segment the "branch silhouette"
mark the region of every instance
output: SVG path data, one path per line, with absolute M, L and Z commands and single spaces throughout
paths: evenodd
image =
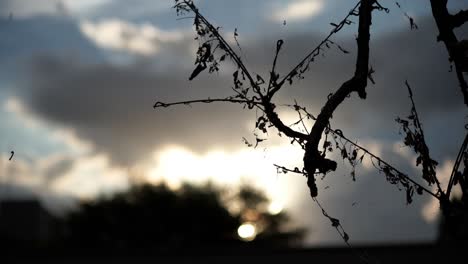
M 210 98 L 206 99 L 192 100 L 167 103 L 159 102 L 159 101 L 154 104 L 153 108 L 158 108 L 162 107 L 164 108 L 177 105 L 189 105 L 195 103 L 204 103 L 223 102 L 228 102 L 233 103 L 246 104 L 250 110 L 251 109 L 254 108 L 253 107 L 261 104 L 261 102 L 257 102 L 253 100 L 249 100 L 235 99 L 229 98 L 211 99 Z
M 456 28 L 461 26 L 468 21 L 468 10 L 461 10 L 456 14 L 451 16 L 451 23 L 453 28 Z
M 436 176 L 436 167 L 438 163 L 430 157 L 429 149 L 426 143 L 423 130 L 416 108 L 415 103 L 413 99 L 413 93 L 409 84 L 408 81 L 405 81 L 412 107 L 411 109 L 411 113 L 408 117 L 408 119 L 397 118 L 396 121 L 402 126 L 403 130 L 406 135 L 405 137 L 404 144 L 413 148 L 414 152 L 419 155 L 416 161 L 416 166 L 422 165 L 422 176 L 425 181 L 430 185 L 435 183 L 437 187 L 438 191 L 438 195 L 444 195 L 443 191 L 440 185 L 439 181 Z
M 455 64 L 455 70 L 459 83 L 464 98 L 464 102 L 468 107 L 468 84 L 464 77 L 463 72 L 468 72 L 468 47 L 459 41 L 453 30 L 468 21 L 468 10 L 461 11 L 455 15 L 450 14 L 447 8 L 447 0 L 431 0 L 432 13 L 440 33 L 437 38 L 438 41 L 442 41 L 445 45 L 449 55 L 449 60 Z
M 366 99 L 366 94 L 365 89 L 367 85 L 367 80 L 369 72 L 368 62 L 369 58 L 369 51 L 370 29 L 372 17 L 373 5 L 376 1 L 361 1 L 359 8 L 359 25 L 357 41 L 358 51 L 354 76 L 343 84 L 338 90 L 329 97 L 317 118 L 308 137 L 305 150 L 304 159 L 304 165 L 305 169 L 309 175 L 308 184 L 312 197 L 317 196 L 318 192 L 313 175 L 317 170 L 321 173 L 325 173 L 336 170 L 337 165 L 336 162 L 325 158 L 325 153 L 321 153 L 318 149 L 318 145 L 324 131 L 337 107 L 353 92 L 357 92 L 361 99 Z
M 358 1 L 339 23 L 330 23 L 333 27 L 329 34 L 309 52 L 288 72 L 282 76 L 277 71 L 279 56 L 284 43 L 282 39 L 277 40 L 268 81 L 259 74 L 254 74 L 248 70 L 239 44 L 237 28 L 234 32 L 234 40 L 242 55 L 238 55 L 221 34 L 221 28 L 213 25 L 201 13 L 191 0 L 175 0 L 175 8 L 178 15 L 193 13 L 194 24 L 199 44 L 194 70 L 188 79 L 192 80 L 207 69 L 209 73 L 218 72 L 220 64 L 229 59 L 237 69 L 232 73 L 235 95 L 224 98 L 214 99 L 209 98 L 168 103 L 157 101 L 154 108 L 201 103 L 228 102 L 241 104 L 250 109 L 256 108 L 262 111 L 257 118 L 255 128 L 267 136 L 269 128 L 274 127 L 280 136 L 284 135 L 291 139 L 291 144 L 298 143 L 304 151 L 303 168 L 288 168 L 282 165 L 274 164 L 278 172 L 300 174 L 307 177 L 307 184 L 313 199 L 332 222 L 335 229 L 342 226 L 326 213 L 316 199 L 318 192 L 315 177 L 337 170 L 337 162 L 326 157 L 334 149 L 340 151 L 342 160 L 347 160 L 352 167 L 351 176 L 355 181 L 355 168 L 367 156 L 378 171 L 384 174 L 388 182 L 395 185 L 401 190 L 405 190 L 407 204 L 411 203 L 414 193 L 421 194 L 426 193 L 439 200 L 444 212 L 451 213 L 449 197 L 452 187 L 459 183 L 465 190 L 468 186 L 468 135 L 461 148 L 449 182 L 448 189 L 444 193 L 436 174 L 437 162 L 431 158 L 409 83 L 405 82 L 411 102 L 411 113 L 407 119 L 396 118 L 405 133 L 404 144 L 413 148 L 418 157 L 416 166 L 422 165 L 422 178 L 428 186 L 435 185 L 438 191 L 432 191 L 380 157 L 345 136 L 341 130 L 331 128 L 330 121 L 340 105 L 355 93 L 361 99 L 366 99 L 368 80 L 375 85 L 373 77 L 374 69 L 369 66 L 370 38 L 370 30 L 372 23 L 372 14 L 374 10 L 390 12 L 376 0 L 366 0 Z M 353 75 L 339 86 L 337 90 L 329 95 L 317 116 L 311 114 L 294 99 L 294 104 L 284 105 L 294 110 L 298 115 L 298 120 L 287 126 L 277 113 L 277 106 L 272 99 L 287 81 L 290 86 L 298 79 L 303 79 L 311 63 L 328 48 L 333 47 L 345 54 L 350 53 L 331 38 L 346 26 L 354 23 L 350 17 L 358 17 L 357 52 Z M 449 15 L 446 5 L 448 0 L 430 0 L 433 15 L 440 32 L 438 39 L 444 42 L 450 58 L 455 64 L 457 75 L 466 105 L 468 105 L 468 87 L 462 73 L 468 71 L 468 41 L 458 41 L 453 30 L 468 21 L 467 11 L 463 10 L 454 15 Z M 403 11 L 399 2 L 394 2 L 409 21 L 412 30 L 418 28 L 413 18 Z M 243 138 L 244 143 L 251 148 L 266 140 L 255 133 L 256 141 L 253 145 Z M 345 232 L 337 229 L 347 245 L 349 238 Z M 310 128 L 306 123 L 305 119 L 314 121 Z M 300 126 L 300 131 L 296 130 L 293 126 Z M 461 173 L 461 164 L 465 169 Z M 468 189 L 462 192 L 468 193 Z

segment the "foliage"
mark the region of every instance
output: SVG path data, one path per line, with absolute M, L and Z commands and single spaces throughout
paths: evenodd
M 289 221 L 286 213 L 272 215 L 260 209 L 259 204 L 270 202 L 260 191 L 250 188 L 242 188 L 237 192 L 230 196 L 230 201 L 241 202 L 240 210 L 234 213 L 228 210 L 229 202 L 224 202 L 224 191 L 211 185 L 197 186 L 186 184 L 175 192 L 164 185 L 155 185 L 146 184 L 136 186 L 125 192 L 109 197 L 82 203 L 79 210 L 74 212 L 67 217 L 68 235 L 65 240 L 70 245 L 90 248 L 176 250 L 191 248 L 201 248 L 207 246 L 216 247 L 239 246 L 244 244 L 237 235 L 237 229 L 245 220 L 246 213 L 254 214 L 256 218 L 248 221 L 261 223 L 263 228 L 252 244 L 256 245 L 265 244 L 272 246 L 293 246 L 295 241 L 300 241 L 302 231 L 298 229 L 290 231 L 284 229 L 284 225 Z

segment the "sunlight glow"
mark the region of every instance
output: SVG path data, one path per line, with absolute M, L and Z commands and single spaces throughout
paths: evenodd
M 245 241 L 250 241 L 254 240 L 257 234 L 257 232 L 256 228 L 254 224 L 249 222 L 245 222 L 247 223 L 244 223 L 240 226 L 239 227 L 237 231 L 240 238 Z
M 207 182 L 228 188 L 236 188 L 243 183 L 263 191 L 267 198 L 275 203 L 270 210 L 275 213 L 297 203 L 302 198 L 304 193 L 296 190 L 303 190 L 304 178 L 299 175 L 278 173 L 273 164 L 280 164 L 287 167 L 302 167 L 302 149 L 291 145 L 287 142 L 265 148 L 258 147 L 254 148 L 243 147 L 237 150 L 229 151 L 221 149 L 216 149 L 203 153 L 198 153 L 177 145 L 168 145 L 155 151 L 145 162 L 141 164 L 140 170 L 143 174 L 144 180 L 154 184 L 166 183 L 169 188 L 176 190 L 184 183 L 201 185 Z M 266 204 L 263 210 L 268 211 L 270 205 Z
M 199 154 L 179 146 L 169 146 L 161 150 L 154 153 L 152 158 L 148 162 L 145 169 L 148 181 L 156 184 L 162 182 L 167 183 L 170 188 L 177 189 L 181 183 L 186 182 L 194 184 L 202 184 L 208 181 L 218 185 L 231 186 L 239 184 L 246 181 L 250 184 L 263 190 L 268 197 L 273 201 L 281 201 L 289 205 L 293 200 L 298 198 L 298 194 L 290 193 L 292 184 L 298 184 L 302 178 L 291 175 L 278 175 L 276 169 L 272 164 L 281 164 L 288 167 L 301 166 L 302 160 L 302 154 L 301 150 L 288 145 L 272 146 L 266 150 L 258 148 L 256 149 L 246 147 L 235 151 L 229 152 L 222 150 L 214 150 L 204 153 Z
M 276 215 L 282 212 L 283 208 L 283 204 L 277 201 L 272 201 L 274 202 L 271 202 L 268 208 L 268 212 L 273 215 Z

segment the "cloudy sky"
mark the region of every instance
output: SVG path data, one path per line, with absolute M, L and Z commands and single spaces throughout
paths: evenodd
M 164 180 L 175 188 L 182 181 L 202 182 L 208 179 L 225 186 L 235 186 L 244 180 L 266 191 L 273 201 L 292 214 L 295 224 L 308 227 L 307 245 L 342 244 L 340 238 L 309 197 L 305 177 L 278 174 L 272 164 L 302 167 L 302 150 L 272 133 L 267 141 L 255 149 L 246 147 L 241 138 L 254 140 L 255 111 L 242 109 L 239 105 L 218 104 L 185 106 L 153 110 L 154 101 L 171 101 L 230 96 L 232 65 L 224 64 L 220 74 L 202 74 L 192 82 L 188 81 L 193 65 L 196 47 L 191 20 L 177 17 L 171 0 L 62 0 L 0 0 L 0 130 L 0 163 L 1 197 L 37 194 L 54 211 L 66 207 L 71 198 L 88 198 L 126 188 L 133 179 L 144 179 L 156 183 Z M 466 112 L 454 73 L 449 72 L 450 66 L 444 46 L 436 42 L 437 30 L 427 1 L 399 0 L 403 10 L 398 9 L 394 1 L 382 0 L 391 13 L 375 12 L 371 33 L 371 52 L 370 63 L 375 70 L 375 85 L 368 85 L 368 98 L 363 101 L 352 95 L 335 113 L 331 124 L 419 181 L 421 172 L 415 166 L 415 154 L 403 146 L 395 118 L 409 114 L 410 104 L 403 81 L 410 81 L 433 157 L 439 162 L 439 177 L 448 177 L 465 132 Z M 237 28 L 243 57 L 250 69 L 266 77 L 278 39 L 285 40 L 278 67 L 283 73 L 297 62 L 331 30 L 330 22 L 339 22 L 354 5 L 356 1 L 334 0 L 262 0 L 256 1 L 198 0 L 199 9 L 216 25 L 222 26 L 222 34 L 233 42 L 233 32 Z M 406 205 L 405 194 L 385 181 L 384 177 L 366 159 L 357 170 L 357 179 L 354 183 L 349 175 L 350 168 L 340 161 L 338 170 L 319 181 L 319 199 L 330 215 L 339 218 L 354 243 L 372 243 L 430 241 L 437 236 L 437 204 L 427 196 L 418 196 L 413 204 Z M 356 25 L 350 25 L 333 40 L 351 52 L 346 55 L 331 48 L 313 64 L 305 79 L 283 88 L 275 102 L 290 105 L 296 100 L 316 114 L 329 94 L 354 73 Z M 279 107 L 280 116 L 292 124 L 296 116 L 285 107 Z M 466 1 L 449 1 L 452 12 L 468 7 Z M 419 29 L 411 30 L 403 11 L 414 17 Z M 465 27 L 457 31 L 461 40 L 468 35 Z M 15 151 L 14 161 L 8 162 L 11 149 Z

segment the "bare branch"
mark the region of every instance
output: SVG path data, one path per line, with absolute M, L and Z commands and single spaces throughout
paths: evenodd
M 316 197 L 313 197 L 313 199 L 319 207 L 321 209 L 322 213 L 325 217 L 329 219 L 332 225 L 337 231 L 347 245 L 350 247 L 349 241 L 349 237 L 347 233 L 346 233 L 339 220 L 328 215 L 328 214 L 323 207 L 319 202 Z
M 274 164 L 273 164 L 277 169 L 278 173 L 280 171 L 284 173 L 290 172 L 299 174 L 304 175 L 304 172 L 299 170 L 299 168 L 295 167 L 294 169 L 290 169 L 280 165 Z
M 189 0 L 185 0 L 181 3 L 183 3 L 196 15 L 195 18 L 200 20 L 203 24 L 207 26 L 209 30 L 218 41 L 219 41 L 223 48 L 231 57 L 246 76 L 249 80 L 250 84 L 254 89 L 257 94 L 261 97 L 263 96 L 258 86 L 252 77 L 246 66 L 244 64 L 241 59 L 237 54 L 227 42 L 220 34 L 218 28 L 214 27 L 199 11 L 193 3 L 193 2 Z
M 451 24 L 452 28 L 456 28 L 461 26 L 468 21 L 468 10 L 461 10 L 456 14 L 451 16 Z
M 345 25 L 350 24 L 349 17 L 353 15 L 356 15 L 356 11 L 359 6 L 361 2 L 358 2 L 354 7 L 340 23 L 336 24 L 332 23 L 334 27 L 324 40 L 323 40 L 311 51 L 285 76 L 281 80 L 268 94 L 268 97 L 271 99 L 274 95 L 282 86 L 286 80 L 289 80 L 300 73 L 305 72 L 308 68 L 308 64 L 313 61 L 314 58 L 319 55 L 319 53 L 323 46 L 330 41 L 328 40 L 335 34 L 341 30 Z M 301 68 L 305 67 L 305 69 Z
M 234 61 L 242 72 L 249 80 L 251 86 L 260 97 L 251 99 L 241 90 L 235 90 L 238 96 L 219 99 L 208 99 L 184 101 L 166 104 L 161 102 L 156 103 L 155 107 L 166 107 L 174 105 L 197 103 L 226 102 L 245 104 L 250 108 L 257 107 L 265 113 L 267 120 L 283 134 L 298 141 L 306 150 L 304 157 L 304 168 L 301 172 L 296 168 L 290 171 L 303 174 L 309 176 L 308 183 L 312 196 L 316 197 L 315 173 L 325 173 L 336 168 L 336 162 L 324 158 L 326 151 L 320 152 L 317 147 L 322 134 L 326 129 L 341 137 L 383 165 L 379 168 L 387 174 L 395 177 L 392 181 L 399 182 L 408 189 L 412 188 L 409 183 L 414 184 L 417 188 L 425 191 L 436 197 L 431 191 L 423 187 L 398 170 L 364 148 L 347 139 L 343 135 L 329 128 L 329 120 L 337 107 L 353 92 L 357 92 L 360 98 L 365 99 L 366 95 L 365 90 L 370 73 L 368 64 L 369 56 L 369 42 L 370 36 L 371 14 L 374 9 L 387 10 L 381 6 L 374 0 L 364 0 L 358 3 L 339 24 L 331 24 L 335 26 L 330 34 L 289 73 L 277 84 L 278 76 L 275 71 L 277 60 L 283 41 L 278 40 L 269 83 L 266 96 L 261 93 L 258 83 L 254 81 L 241 59 L 220 35 L 218 30 L 203 17 L 191 1 L 186 0 L 183 2 L 188 10 L 195 13 L 195 18 L 205 25 L 211 34 L 210 38 L 217 39 L 227 53 Z M 283 83 L 296 75 L 298 71 L 302 71 L 319 52 L 323 45 L 336 44 L 330 40 L 331 36 L 337 32 L 345 25 L 351 23 L 348 18 L 353 15 L 359 15 L 358 50 L 354 76 L 343 84 L 336 92 L 330 96 L 317 118 L 308 113 L 305 108 L 301 108 L 296 101 L 294 108 L 299 114 L 299 120 L 296 124 L 302 123 L 308 135 L 297 131 L 282 122 L 275 110 L 276 106 L 271 101 L 273 96 L 281 87 Z M 316 120 L 309 134 L 303 121 L 305 117 Z M 276 164 L 277 168 L 289 170 Z M 237 71 L 233 75 L 236 82 Z M 306 116 L 302 116 L 301 111 L 305 112 Z M 359 6 L 359 13 L 355 12 Z M 339 47 L 343 52 L 346 50 Z
M 467 156 L 468 148 L 468 133 L 465 137 L 464 141 L 462 144 L 460 149 L 453 167 L 446 193 L 447 198 L 451 198 L 450 197 L 451 190 L 455 184 L 456 180 L 455 176 L 458 173 L 459 167 L 466 154 Z M 462 188 L 462 191 L 466 191 L 464 190 Z
M 306 141 L 308 135 L 294 130 L 289 127 L 282 122 L 278 115 L 274 110 L 275 109 L 275 105 L 271 103 L 268 99 L 264 98 L 263 99 L 263 103 L 264 109 L 263 109 L 269 121 L 282 133 L 289 137 L 299 139 L 302 143 L 302 141 Z
M 164 107 L 164 108 L 176 105 L 187 105 L 195 103 L 204 103 L 221 102 L 225 102 L 236 103 L 245 104 L 247 105 L 249 109 L 251 109 L 255 106 L 257 106 L 261 104 L 261 102 L 259 102 L 252 100 L 232 99 L 231 98 L 213 99 L 207 98 L 209 99 L 203 99 L 193 100 L 183 101 L 168 103 L 164 103 L 159 101 L 154 104 L 153 108 L 159 108 Z
M 401 125 L 403 130 L 406 135 L 405 136 L 404 144 L 413 148 L 414 152 L 419 155 L 416 161 L 416 166 L 422 165 L 422 176 L 425 181 L 430 185 L 435 183 L 437 186 L 439 195 L 443 195 L 444 194 L 436 175 L 435 167 L 436 167 L 438 163 L 430 157 L 429 149 L 426 143 L 423 129 L 417 112 L 415 103 L 413 98 L 413 94 L 409 83 L 405 80 L 405 84 L 408 90 L 410 100 L 412 105 L 410 114 L 407 119 L 397 118 L 396 121 Z
M 414 21 L 413 17 L 409 16 L 408 13 L 403 10 L 400 4 L 401 3 L 396 2 L 395 3 L 399 9 L 408 20 L 409 21 L 411 30 L 416 29 L 418 29 L 418 27 L 416 23 Z
M 449 54 L 449 59 L 454 62 L 456 69 L 456 73 L 459 83 L 464 98 L 464 102 L 468 107 L 468 84 L 465 79 L 463 73 L 466 62 L 464 62 L 464 50 L 460 48 L 458 40 L 454 32 L 453 33 L 454 26 L 452 17 L 449 13 L 447 7 L 447 0 L 430 0 L 432 9 L 433 16 L 435 20 L 439 30 L 439 35 L 437 39 L 440 41 L 443 41 Z M 464 11 L 459 17 L 464 19 L 466 15 Z M 456 16 L 461 13 L 458 13 Z
M 265 139 L 258 136 L 256 132 L 260 131 L 266 134 L 268 128 L 274 126 L 282 134 L 292 139 L 291 144 L 298 142 L 305 151 L 303 159 L 304 167 L 291 169 L 274 164 L 278 172 L 300 174 L 306 176 L 311 196 L 321 209 L 323 214 L 329 219 L 347 244 L 349 238 L 342 228 L 339 220 L 331 217 L 327 214 L 316 198 L 318 192 L 314 176 L 336 170 L 337 163 L 326 158 L 327 153 L 336 149 L 340 151 L 343 159 L 348 160 L 353 168 L 351 175 L 355 177 L 355 166 L 365 158 L 370 157 L 370 160 L 380 173 L 384 173 L 387 181 L 397 186 L 399 190 L 406 189 L 407 203 L 411 203 L 413 194 L 426 192 L 440 201 L 441 205 L 448 201 L 451 189 L 460 179 L 460 185 L 468 183 L 468 134 L 465 139 L 452 172 L 447 193 L 444 193 L 435 174 L 436 162 L 430 158 L 429 149 L 426 145 L 422 128 L 416 109 L 410 85 L 406 82 L 412 105 L 411 118 L 413 123 L 411 129 L 406 125 L 409 134 L 414 138 L 418 138 L 417 142 L 411 145 L 419 155 L 423 170 L 423 177 L 430 185 L 435 183 L 438 189 L 436 193 L 425 187 L 365 148 L 345 137 L 341 131 L 331 129 L 330 120 L 340 104 L 355 91 L 361 99 L 366 99 L 366 90 L 368 79 L 374 84 L 372 76 L 373 70 L 369 65 L 369 51 L 370 31 L 373 10 L 389 11 L 375 0 L 360 0 L 341 22 L 337 24 L 331 23 L 333 30 L 288 73 L 282 77 L 275 71 L 283 40 L 278 40 L 268 83 L 259 75 L 251 74 L 247 69 L 237 37 L 237 28 L 234 33 L 234 40 L 241 53 L 240 57 L 221 35 L 219 27 L 215 27 L 200 13 L 191 0 L 176 0 L 176 11 L 191 12 L 195 14 L 194 21 L 199 39 L 199 49 L 197 53 L 196 67 L 190 77 L 192 79 L 209 67 L 210 72 L 218 71 L 218 62 L 224 61 L 226 57 L 231 59 L 238 68 L 233 74 L 235 96 L 218 99 L 202 99 L 168 103 L 156 102 L 154 108 L 197 103 L 229 102 L 242 104 L 250 109 L 256 107 L 264 112 L 257 118 L 255 134 L 256 138 L 255 147 Z M 277 113 L 276 106 L 272 100 L 274 96 L 282 87 L 287 80 L 291 85 L 293 78 L 303 78 L 303 74 L 325 47 L 335 46 L 344 53 L 350 53 L 330 39 L 346 25 L 351 24 L 350 16 L 359 16 L 356 63 L 354 74 L 333 93 L 329 95 L 325 104 L 316 118 L 296 103 L 290 106 L 298 113 L 299 119 L 292 125 L 302 125 L 298 132 L 282 122 Z M 457 74 L 466 105 L 468 106 L 468 86 L 462 74 L 468 71 L 468 59 L 461 47 L 462 42 L 458 41 L 452 30 L 468 20 L 468 11 L 461 11 L 455 15 L 450 15 L 447 10 L 447 0 L 431 0 L 432 10 L 440 32 L 439 40 L 443 41 L 448 51 L 450 60 L 455 63 Z M 311 129 L 307 130 L 305 118 L 315 120 Z M 409 20 L 412 30 L 418 27 L 407 13 L 403 12 Z M 462 178 L 458 168 L 463 161 L 465 167 Z M 318 146 L 323 134 L 325 134 L 323 150 Z M 218 60 L 213 53 L 221 51 L 223 55 Z M 245 144 L 252 147 L 253 145 L 243 138 Z M 329 139 L 332 134 L 335 145 Z M 401 11 L 401 6 L 396 3 Z M 253 90 L 253 94 L 248 92 Z
M 220 42 L 222 49 L 226 51 L 241 71 L 248 79 L 251 86 L 261 99 L 261 104 L 263 105 L 263 109 L 269 121 L 282 133 L 289 137 L 299 139 L 302 141 L 306 140 L 307 135 L 296 131 L 290 128 L 283 123 L 275 111 L 275 105 L 271 103 L 270 99 L 266 98 L 262 93 L 258 84 L 254 80 L 239 56 L 234 51 L 220 34 L 218 28 L 214 27 L 198 10 L 191 0 L 184 0 L 175 6 L 185 11 L 192 11 L 195 15 L 195 23 L 203 23 L 208 29 L 212 36 Z M 235 84 L 237 89 L 239 83 L 238 78 L 239 74 L 237 70 L 233 75 Z M 242 94 L 235 90 L 242 99 L 248 99 L 245 93 Z M 277 48 L 279 53 L 280 44 Z M 206 65 L 201 65 L 203 69 Z M 206 34 L 203 30 L 202 34 Z M 259 104 L 256 105 L 258 108 Z
M 327 128 L 327 130 L 345 140 L 345 141 L 361 150 L 374 159 L 380 164 L 382 164 L 386 167 L 395 172 L 396 176 L 400 178 L 401 179 L 409 181 L 421 190 L 424 191 L 429 194 L 438 199 L 440 199 L 436 194 L 410 178 L 409 176 L 402 172 L 392 165 L 385 161 L 381 158 L 374 154 L 364 147 L 354 142 L 345 136 L 344 136 L 342 132 L 338 132 L 338 130 L 334 130 L 330 128 Z
M 279 76 L 275 71 L 278 56 L 282 46 L 284 42 L 283 40 L 278 40 L 277 43 L 276 47 L 276 51 L 270 74 L 270 77 L 267 92 L 267 96 L 270 92 L 270 89 L 273 87 L 278 87 L 277 80 Z
M 364 0 L 360 2 L 359 13 L 359 25 L 357 42 L 358 46 L 358 51 L 355 71 L 354 76 L 340 87 L 337 92 L 331 95 L 322 109 L 315 122 L 307 141 L 304 158 L 304 166 L 309 175 L 308 184 L 313 197 L 317 195 L 314 176 L 313 176 L 317 168 L 320 173 L 326 173 L 331 170 L 336 170 L 337 163 L 325 158 L 325 153 L 320 153 L 318 149 L 318 145 L 322 135 L 328 124 L 335 110 L 345 99 L 352 92 L 357 92 L 360 98 L 365 99 L 366 95 L 365 89 L 367 85 L 369 52 L 370 28 L 372 16 L 373 4 L 374 0 Z

